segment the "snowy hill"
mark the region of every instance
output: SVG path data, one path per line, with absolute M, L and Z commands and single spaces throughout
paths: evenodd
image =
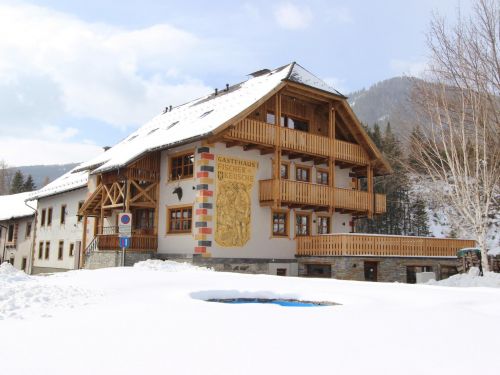
M 398 136 L 403 136 L 411 132 L 416 119 L 415 111 L 410 101 L 410 97 L 412 88 L 412 78 L 402 77 L 396 77 L 376 83 L 369 88 L 354 92 L 348 95 L 348 100 L 354 111 L 360 120 L 371 127 L 376 122 L 384 128 L 388 121 L 391 123 L 392 129 Z
M 79 163 L 69 163 L 71 164 L 39 165 L 23 166 L 7 168 L 12 174 L 19 170 L 23 173 L 25 177 L 30 174 L 33 177 L 35 185 L 39 188 L 43 187 L 44 183 L 47 177 L 51 181 L 53 181 L 75 167 Z

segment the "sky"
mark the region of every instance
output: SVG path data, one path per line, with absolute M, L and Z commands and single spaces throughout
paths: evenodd
M 417 75 L 425 69 L 427 59 L 426 34 L 433 11 L 453 21 L 459 3 L 466 14 L 471 1 L 445 0 L 391 0 L 238 1 L 172 1 L 42 0 L 37 2 L 0 0 L 0 159 L 12 166 L 39 164 L 57 164 L 84 161 L 98 154 L 104 146 L 112 146 L 159 113 L 167 106 L 180 104 L 247 78 L 248 74 L 263 68 L 275 68 L 295 60 L 344 94 L 370 86 L 378 81 L 400 75 Z

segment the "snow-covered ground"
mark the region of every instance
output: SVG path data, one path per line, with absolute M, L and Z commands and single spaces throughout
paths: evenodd
M 49 276 L 24 276 L 3 265 L 0 271 L 0 374 L 7 374 L 232 374 L 312 374 L 317 373 L 352 374 L 497 374 L 498 340 L 500 333 L 500 288 L 460 288 L 436 286 L 360 282 L 221 273 L 168 262 L 150 261 L 131 268 L 113 268 L 90 271 L 75 271 Z M 202 301 L 207 298 L 224 298 L 229 297 L 291 298 L 336 302 L 342 305 L 323 307 L 287 307 L 265 304 L 230 305 Z

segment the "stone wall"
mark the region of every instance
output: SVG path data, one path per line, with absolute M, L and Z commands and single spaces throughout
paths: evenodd
M 192 258 L 187 258 L 181 254 L 177 256 L 173 254 L 157 254 L 156 257 L 165 260 L 167 259 L 177 261 L 190 262 L 195 265 L 199 266 L 212 268 L 216 271 L 225 272 L 231 272 L 253 274 L 271 274 L 276 275 L 278 268 L 282 269 L 286 269 L 286 274 L 290 276 L 297 276 L 297 261 L 294 259 L 285 260 L 281 259 L 265 259 L 243 258 L 223 258 L 203 257 L 205 256 L 195 254 Z
M 438 279 L 442 278 L 440 270 L 442 266 L 456 266 L 456 260 L 452 258 L 434 258 L 424 257 L 420 258 L 416 257 L 353 257 L 343 256 L 335 257 L 302 257 L 298 258 L 298 272 L 299 276 L 307 276 L 307 264 L 324 264 L 331 265 L 331 277 L 337 279 L 365 281 L 364 268 L 365 262 L 377 262 L 377 281 L 386 282 L 399 282 L 406 283 L 407 279 L 407 266 L 431 266 Z
M 121 251 L 95 251 L 87 255 L 85 261 L 85 269 L 95 269 L 121 266 L 122 259 L 122 255 Z M 133 266 L 136 262 L 142 261 L 153 258 L 153 252 L 141 252 L 125 251 L 125 266 Z

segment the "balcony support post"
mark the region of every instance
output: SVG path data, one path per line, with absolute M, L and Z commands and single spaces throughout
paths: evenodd
M 281 128 L 281 96 L 278 92 L 275 96 L 275 152 L 274 159 L 275 161 L 274 166 L 273 177 L 274 181 L 273 186 L 273 203 L 275 208 L 279 208 L 281 204 L 280 200 L 280 196 L 281 160 L 281 138 L 280 134 Z
M 78 264 L 79 269 L 83 269 L 85 262 L 85 254 L 87 239 L 87 223 L 88 225 L 87 219 L 87 215 L 83 215 L 83 228 L 81 245 L 79 257 L 79 266 Z
M 367 166 L 367 180 L 368 202 L 368 218 L 373 218 L 373 217 L 374 209 L 373 211 L 374 203 L 374 188 L 373 168 L 370 162 Z
M 328 104 L 328 115 L 329 127 L 330 145 L 331 149 L 328 163 L 329 169 L 329 185 L 331 189 L 331 196 L 330 200 L 331 204 L 329 208 L 329 214 L 333 216 L 335 205 L 335 159 L 333 155 L 335 155 L 335 109 L 330 101 Z M 333 222 L 333 217 L 331 218 L 332 222 Z
M 101 203 L 99 221 L 100 229 L 98 229 L 99 234 L 103 234 L 104 222 L 104 205 L 106 198 L 105 191 L 106 193 L 105 186 L 104 181 L 102 182 L 103 186 L 103 192 L 101 200 Z

